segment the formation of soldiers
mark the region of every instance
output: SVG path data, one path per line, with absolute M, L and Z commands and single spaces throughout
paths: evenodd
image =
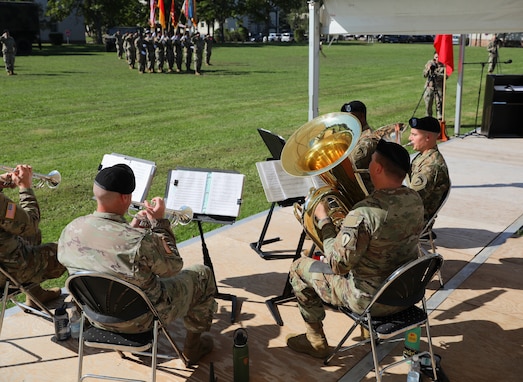
M 211 65 L 210 60 L 212 52 L 213 37 L 209 35 L 202 37 L 198 31 L 194 32 L 192 36 L 188 30 L 183 36 L 180 32 L 173 33 L 152 32 L 148 30 L 143 34 L 138 32 L 121 35 L 119 31 L 115 34 L 116 42 L 116 46 L 118 58 L 123 59 L 124 53 L 130 69 L 138 68 L 139 73 L 163 73 L 182 72 L 182 67 L 185 63 L 185 72 L 191 72 L 191 65 L 194 61 L 194 71 L 195 75 L 201 75 L 201 70 L 204 56 L 207 65 Z

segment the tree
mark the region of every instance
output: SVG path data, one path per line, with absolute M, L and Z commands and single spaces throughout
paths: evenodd
M 147 16 L 149 11 L 148 6 L 139 0 L 48 0 L 47 7 L 46 16 L 50 17 L 52 21 L 61 21 L 71 14 L 82 15 L 90 32 L 94 34 L 96 42 L 102 44 L 102 39 L 103 31 L 109 27 L 118 25 L 139 26 L 146 26 L 148 18 Z

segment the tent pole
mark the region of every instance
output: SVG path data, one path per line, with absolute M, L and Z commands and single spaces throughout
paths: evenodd
M 455 111 L 454 134 L 456 136 L 460 136 L 461 118 L 462 94 L 463 80 L 464 71 L 463 71 L 465 51 L 466 35 L 462 34 L 460 37 L 459 60 L 458 65 L 458 76 L 456 92 L 456 107 Z
M 309 11 L 309 106 L 308 119 L 311 120 L 318 116 L 319 110 L 318 112 L 319 84 L 319 51 L 320 47 L 319 14 L 319 3 L 314 1 L 308 1 Z

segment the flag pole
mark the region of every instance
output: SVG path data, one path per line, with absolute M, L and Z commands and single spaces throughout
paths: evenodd
M 447 67 L 445 64 L 444 66 L 443 86 L 442 93 L 442 118 L 440 122 L 440 135 L 439 139 L 442 141 L 446 141 L 450 139 L 446 133 L 445 108 L 446 90 L 447 71 Z

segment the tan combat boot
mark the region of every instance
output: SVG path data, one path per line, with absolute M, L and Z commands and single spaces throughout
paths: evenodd
M 195 333 L 188 331 L 185 340 L 183 352 L 182 352 L 188 360 L 189 365 L 193 365 L 197 364 L 200 359 L 205 355 L 211 352 L 213 348 L 213 340 L 209 334 Z
M 306 334 L 298 334 L 300 335 L 292 334 L 287 337 L 287 343 L 288 347 L 297 352 L 304 353 L 316 358 L 326 358 L 329 354 L 329 347 L 323 330 L 322 323 L 318 322 L 319 323 L 305 323 L 307 330 Z
M 44 305 L 48 302 L 53 300 L 57 298 L 61 295 L 61 289 L 58 287 L 48 289 L 44 289 L 39 285 L 32 287 L 29 291 L 34 297 L 36 299 Z M 30 307 L 36 309 L 40 309 L 37 304 L 35 304 L 33 300 L 31 300 L 29 296 L 26 296 L 25 304 Z

